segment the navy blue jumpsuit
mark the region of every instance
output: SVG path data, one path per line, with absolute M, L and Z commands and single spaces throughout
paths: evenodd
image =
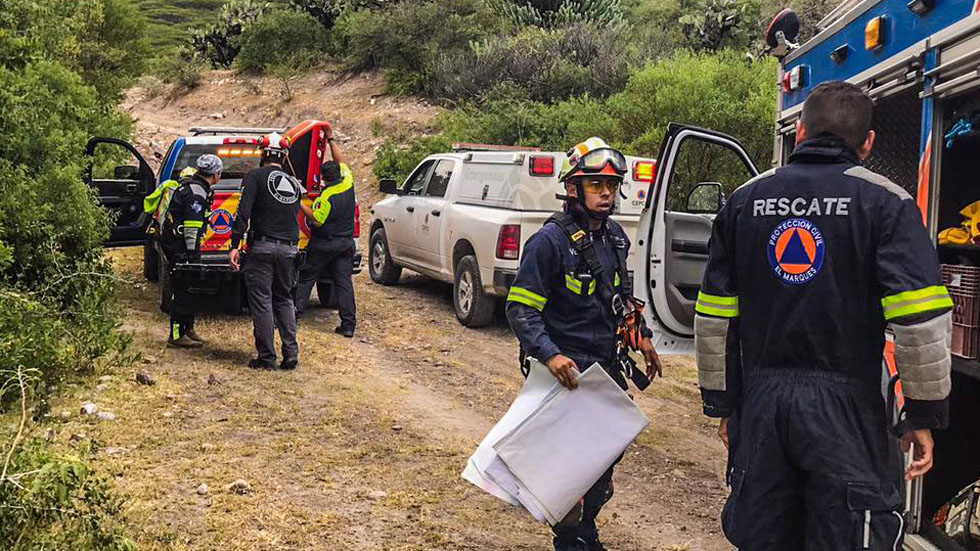
M 856 153 L 834 136 L 822 136 L 799 145 L 787 166 L 764 173 L 735 191 L 714 222 L 709 261 L 696 307 L 695 327 L 699 377 L 706 415 L 729 418 L 729 497 L 721 518 L 726 537 L 742 551 L 901 549 L 904 527 L 900 461 L 884 396 L 882 363 L 887 325 L 894 331 L 897 363 L 907 406 L 898 431 L 945 426 L 950 379 L 949 337 L 951 300 L 941 283 L 937 255 L 914 200 L 903 188 L 861 166 Z

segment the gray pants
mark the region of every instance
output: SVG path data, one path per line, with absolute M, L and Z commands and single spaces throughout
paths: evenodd
M 261 241 L 256 241 L 251 244 L 243 269 L 250 313 L 253 323 L 254 338 L 259 360 L 269 367 L 276 367 L 276 357 L 274 331 L 278 328 L 282 344 L 283 361 L 297 360 L 299 351 L 296 335 L 296 319 L 292 293 L 296 276 L 295 260 L 297 253 L 297 246 Z

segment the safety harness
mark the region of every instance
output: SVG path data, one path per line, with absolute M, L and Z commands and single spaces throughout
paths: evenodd
M 652 336 L 652 332 L 646 327 L 642 312 L 645 303 L 632 296 L 632 286 L 627 267 L 627 242 L 622 228 L 615 221 L 607 220 L 607 226 L 616 230 L 607 232 L 614 246 L 617 264 L 618 287 L 603 274 L 603 268 L 590 233 L 583 230 L 569 212 L 560 212 L 551 216 L 544 224 L 555 224 L 562 228 L 579 257 L 584 263 L 587 271 L 576 273 L 576 277 L 582 282 L 579 294 L 588 295 L 593 287 L 598 295 L 600 303 L 613 315 L 617 325 L 617 350 L 616 355 L 618 366 L 625 376 L 633 381 L 639 390 L 644 390 L 651 382 L 641 370 L 636 369 L 636 363 L 629 354 L 629 350 L 638 351 L 643 338 Z M 529 368 L 523 350 L 521 350 L 522 372 L 527 376 Z

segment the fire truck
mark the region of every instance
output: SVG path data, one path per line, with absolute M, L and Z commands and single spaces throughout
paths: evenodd
M 289 128 L 231 128 L 203 127 L 191 128 L 188 135 L 176 139 L 170 146 L 156 173 L 132 144 L 116 138 L 91 138 L 85 152 L 93 160 L 85 176 L 86 183 L 94 189 L 99 201 L 113 216 L 113 226 L 107 246 L 142 246 L 144 253 L 143 271 L 147 280 L 159 282 L 161 310 L 168 311 L 174 291 L 189 294 L 200 313 L 240 313 L 246 304 L 241 273 L 230 270 L 229 258 L 231 231 L 240 196 L 242 179 L 248 171 L 259 166 L 260 154 L 258 140 L 260 136 L 274 132 L 281 134 L 291 143 L 285 170 L 300 180 L 309 193 L 305 201 L 310 203 L 321 193 L 320 166 L 330 155 L 325 133 L 330 123 L 317 120 L 308 120 Z M 200 262 L 171 266 L 155 236 L 159 234 L 160 217 L 144 211 L 144 198 L 167 180 L 178 180 L 180 171 L 193 166 L 198 156 L 209 153 L 219 156 L 224 164 L 221 180 L 213 188 L 214 197 L 202 246 Z M 99 159 L 130 158 L 130 163 L 116 166 L 110 173 L 101 173 Z M 299 245 L 301 253 L 309 241 L 310 229 L 304 216 L 299 214 L 300 233 Z M 318 282 L 317 291 L 321 304 L 329 304 L 331 294 L 329 278 Z M 361 253 L 358 247 L 354 260 L 355 274 L 361 271 Z M 359 236 L 359 206 L 355 211 L 355 244 Z

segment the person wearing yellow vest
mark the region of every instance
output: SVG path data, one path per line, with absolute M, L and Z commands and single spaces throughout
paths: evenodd
M 332 135 L 332 129 L 327 133 L 332 159 L 321 166 L 321 176 L 325 188 L 311 205 L 303 204 L 302 209 L 311 227 L 311 240 L 307 248 L 306 259 L 299 273 L 295 299 L 297 316 L 301 315 L 308 303 L 313 286 L 324 272 L 331 277 L 341 320 L 335 332 L 349 338 L 353 337 L 356 324 L 356 306 L 352 280 L 355 249 L 354 232 L 356 199 L 353 185 L 354 179 L 341 151 Z M 328 297 L 320 297 L 321 302 L 325 302 Z

